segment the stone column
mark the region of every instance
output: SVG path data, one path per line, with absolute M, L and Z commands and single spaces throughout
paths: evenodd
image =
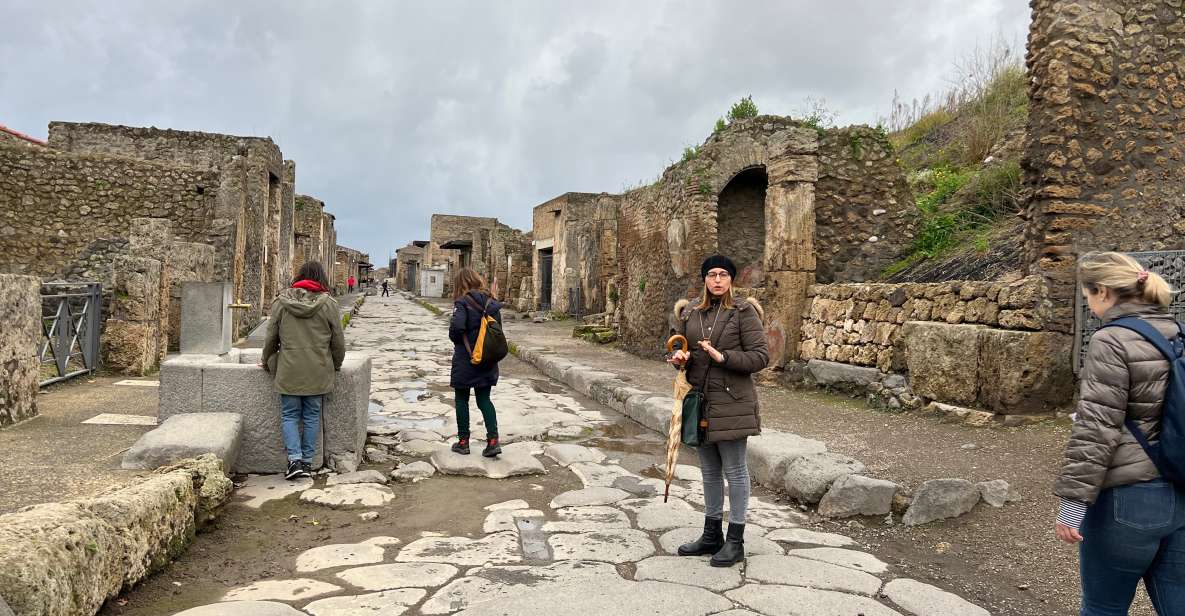
M 159 287 L 157 294 L 159 305 L 156 315 L 157 324 L 156 329 L 160 337 L 156 345 L 156 357 L 151 365 L 156 366 L 165 358 L 169 345 L 171 328 L 177 327 L 177 323 L 170 323 L 172 288 L 172 259 L 174 250 L 173 229 L 171 220 L 160 218 L 133 218 L 131 222 L 129 233 L 129 255 L 152 259 L 160 263 Z
M 0 274 L 0 314 L 4 315 L 4 327 L 0 328 L 0 366 L 4 366 L 4 370 L 0 371 L 0 427 L 4 427 L 37 415 L 36 399 L 40 376 L 37 352 L 41 337 L 41 311 L 40 282 L 38 278 L 31 276 Z
M 273 293 L 277 293 L 287 287 L 291 280 L 294 268 L 295 224 L 295 162 L 287 159 L 284 163 L 284 176 L 281 181 L 280 219 L 278 252 L 275 266 L 277 286 Z
M 100 342 L 100 348 L 103 365 L 107 368 L 127 375 L 140 376 L 150 373 L 159 366 L 161 337 L 160 324 L 161 263 L 155 259 L 131 256 L 117 256 L 113 261 L 111 315 L 105 323 Z

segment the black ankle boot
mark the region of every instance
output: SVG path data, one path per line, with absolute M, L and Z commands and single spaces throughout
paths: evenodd
M 745 525 L 730 523 L 729 522 L 725 544 L 712 557 L 709 564 L 714 567 L 730 567 L 739 562 L 744 561 L 744 548 L 743 537 Z
M 451 447 L 451 451 L 459 454 L 466 455 L 470 454 L 469 442 L 469 438 L 460 438 L 457 443 L 456 443 Z
M 724 538 L 722 530 L 722 518 L 705 517 L 704 531 L 701 538 L 693 542 L 680 546 L 676 552 L 681 556 L 714 555 L 724 544 Z
M 496 457 L 502 453 L 502 449 L 499 444 L 499 440 L 497 436 L 487 438 L 487 445 L 482 453 L 483 456 L 489 458 Z

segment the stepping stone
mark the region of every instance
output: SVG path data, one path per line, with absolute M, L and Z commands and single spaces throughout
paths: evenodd
M 545 515 L 542 511 L 527 509 L 498 509 L 490 512 L 483 524 L 483 528 L 482 532 L 487 534 L 508 531 L 517 531 L 516 520 L 522 517 L 543 519 Z
M 703 526 L 702 521 L 698 526 L 678 528 L 664 533 L 659 539 L 660 546 L 667 554 L 677 554 L 678 546 L 697 540 L 702 534 Z M 746 556 L 765 555 L 782 555 L 786 552 L 780 545 L 773 541 L 757 535 L 751 536 L 746 526 L 745 545 Z
M 823 547 L 819 548 L 790 549 L 788 555 L 801 557 L 842 566 L 874 574 L 885 573 L 888 569 L 888 565 L 871 555 L 863 552 L 831 547 Z
M 482 508 L 486 511 L 512 510 L 523 509 L 529 509 L 529 505 L 525 500 L 519 499 L 518 499 L 492 504 Z
M 284 479 L 283 475 L 249 475 L 243 487 L 237 489 L 235 494 L 249 498 L 242 504 L 248 508 L 258 509 L 264 504 L 273 500 L 280 500 L 290 495 L 312 488 L 314 483 L 311 478 L 307 478 L 290 481 Z
M 445 439 L 443 435 L 433 431 L 412 429 L 400 431 L 397 438 L 402 442 L 407 442 L 417 440 L 432 442 L 439 442 Z
M 391 478 L 400 482 L 408 482 L 415 483 L 431 477 L 436 473 L 435 467 L 428 462 L 422 461 L 418 461 L 401 466 L 391 472 Z
M 648 497 L 661 495 L 668 490 L 664 480 L 652 478 L 644 478 L 633 476 L 624 476 L 613 480 L 612 487 L 618 488 L 640 497 Z M 673 484 L 670 488 L 670 494 L 674 495 L 678 495 L 683 493 L 685 489 Z
M 758 585 L 750 584 L 728 592 L 724 595 L 732 600 L 767 616 L 903 616 L 899 613 L 867 597 L 832 591 L 790 586 Z
M 914 616 L 991 616 L 988 611 L 965 600 L 951 593 L 917 581 L 903 578 L 894 580 L 885 585 L 883 594 L 896 604 Z
M 335 585 L 311 579 L 299 578 L 288 580 L 269 580 L 259 581 L 252 584 L 229 591 L 222 597 L 221 601 L 243 601 L 247 600 L 258 601 L 298 601 L 340 591 L 342 589 Z
M 180 460 L 198 457 L 211 452 L 222 461 L 223 469 L 232 470 L 239 453 L 243 429 L 243 416 L 236 413 L 186 413 L 171 416 L 158 427 L 142 435 L 123 457 L 121 465 L 123 469 L 148 470 L 175 463 Z
M 568 491 L 557 495 L 550 503 L 550 508 L 557 509 L 568 507 L 575 507 L 605 505 L 613 504 L 626 499 L 632 495 L 624 491 L 607 487 L 594 487 Z
M 789 508 L 781 507 L 776 508 L 747 509 L 746 514 L 746 522 L 748 523 L 776 529 L 794 528 L 809 521 L 809 517 Z
M 747 581 L 841 591 L 872 596 L 881 588 L 881 581 L 873 575 L 838 565 L 792 556 L 756 555 L 747 558 L 745 577 Z
M 704 514 L 693 510 L 686 510 L 675 507 L 665 507 L 658 504 L 643 508 L 636 512 L 636 519 L 638 528 L 650 531 L 665 531 L 676 528 L 685 527 L 703 527 L 704 521 Z
M 486 602 L 499 603 L 529 591 L 561 586 L 577 585 L 587 588 L 597 588 L 605 584 L 620 581 L 620 576 L 613 564 L 588 561 L 560 561 L 550 565 L 538 567 L 518 566 L 496 566 L 484 567 L 471 571 L 470 575 L 455 580 L 437 592 L 421 606 L 420 612 L 428 616 L 445 614 Z
M 941 519 L 957 517 L 971 511 L 981 498 L 979 487 L 969 481 L 962 479 L 938 479 L 924 482 L 915 494 L 908 509 L 902 519 L 903 523 L 909 526 L 924 524 Z
M 312 602 L 303 608 L 311 616 L 372 616 L 379 613 L 385 616 L 401 616 L 427 595 L 426 589 L 410 588 L 360 595 L 335 597 Z
M 411 542 L 401 550 L 396 560 L 400 562 L 428 562 L 445 563 L 463 566 L 479 566 L 487 563 L 502 564 L 513 563 L 521 561 L 516 533 L 504 532 L 492 534 L 478 539 L 471 539 L 464 537 L 427 537 Z
M 438 451 L 443 450 L 447 451 L 449 446 L 439 440 L 435 441 L 421 440 L 417 439 L 403 442 L 396 446 L 395 450 L 402 454 L 417 457 L 424 457 L 429 456 Z
M 312 572 L 335 567 L 350 565 L 357 565 L 382 562 L 384 555 L 384 548 L 380 546 L 359 543 L 355 544 L 337 544 L 321 546 L 308 550 L 299 555 L 296 560 L 296 572 L 301 573 Z
M 654 554 L 654 546 L 648 535 L 642 531 L 631 529 L 609 529 L 589 533 L 575 534 L 561 534 L 551 535 L 548 539 L 548 543 L 551 548 L 555 559 L 591 560 L 615 563 L 635 562 Z
M 353 568 L 338 573 L 336 577 L 346 583 L 368 591 L 376 591 L 414 587 L 428 588 L 445 584 L 459 572 L 458 568 L 451 565 L 435 563 L 393 563 Z
M 585 487 L 614 487 L 614 482 L 620 477 L 637 477 L 632 473 L 619 465 L 603 464 L 597 464 L 582 462 L 574 462 L 567 467 L 581 480 Z
M 510 614 L 517 616 L 587 616 L 591 614 L 637 614 L 683 616 L 706 616 L 732 608 L 731 602 L 707 590 L 683 585 L 660 582 L 632 582 L 618 579 L 594 586 L 580 585 L 568 585 L 535 589 L 500 600 L 482 603 L 459 612 L 457 616 L 504 616 Z
M 317 489 L 309 489 L 302 493 L 300 497 L 301 501 L 337 508 L 342 507 L 376 507 L 384 505 L 394 499 L 394 494 L 388 488 L 372 484 L 347 484 L 331 486 L 323 490 Z
M 179 612 L 174 616 L 306 616 L 304 612 L 299 611 L 285 604 L 267 601 L 231 601 L 198 607 Z
M 798 528 L 780 529 L 769 532 L 765 537 L 771 540 L 781 542 L 809 544 L 832 547 L 842 547 L 855 544 L 855 541 L 848 537 L 832 533 L 821 532 Z
M 576 533 L 589 532 L 615 528 L 630 528 L 630 521 L 627 515 L 621 510 L 606 506 L 589 506 L 587 507 L 573 507 L 560 509 L 555 512 L 558 520 L 549 521 L 544 524 L 542 530 L 546 533 Z
M 705 567 L 703 560 L 676 556 L 655 556 L 636 563 L 635 581 L 656 581 L 676 583 L 702 588 L 716 592 L 722 592 L 742 586 L 742 579 L 739 567 L 727 568 Z
M 381 472 L 374 470 L 364 470 L 330 476 L 327 480 L 326 486 L 353 484 L 361 484 L 368 483 L 384 485 L 388 483 L 387 477 Z
M 602 463 L 606 457 L 604 453 L 598 450 L 579 445 L 571 444 L 556 444 L 546 447 L 543 453 L 550 458 L 562 466 L 567 466 L 575 462 Z
M 500 479 L 515 476 L 545 474 L 546 471 L 542 463 L 533 456 L 528 454 L 509 450 L 508 446 L 503 446 L 504 453 L 496 458 L 486 458 L 480 455 L 460 455 L 445 449 L 439 449 L 432 454 L 431 461 L 441 474 L 486 477 L 494 479 Z

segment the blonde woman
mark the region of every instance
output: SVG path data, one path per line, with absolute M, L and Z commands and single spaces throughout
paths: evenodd
M 697 449 L 702 469 L 705 504 L 705 528 L 701 538 L 678 549 L 680 555 L 712 555 L 710 565 L 717 567 L 729 567 L 744 560 L 743 539 L 750 481 L 747 465 L 747 437 L 760 434 L 760 419 L 756 387 L 751 375 L 767 367 L 769 359 L 760 306 L 755 300 L 735 301 L 731 290 L 737 267 L 727 257 L 715 255 L 704 261 L 701 267 L 704 289 L 697 305 L 682 299 L 675 307 L 676 332 L 688 338 L 690 352 L 678 351 L 668 360 L 673 364 L 686 366 L 688 381 L 706 396 L 707 443 Z M 729 520 L 727 535 L 722 530 L 725 478 L 728 484 Z
M 1103 327 L 1091 337 L 1082 378 L 1080 400 L 1061 471 L 1053 492 L 1063 500 L 1054 530 L 1060 540 L 1079 545 L 1083 616 L 1127 615 L 1139 581 L 1143 579 L 1154 607 L 1161 616 L 1185 614 L 1185 490 L 1164 480 L 1131 431 L 1138 430 L 1151 442 L 1157 442 L 1170 365 L 1160 351 L 1139 333 L 1119 326 Z M 1084 297 L 1092 313 L 1108 324 L 1125 317 L 1136 317 L 1171 341 L 1182 331 L 1167 310 L 1172 290 L 1158 274 L 1147 271 L 1127 255 L 1108 252 L 1084 254 L 1079 260 L 1078 271 Z

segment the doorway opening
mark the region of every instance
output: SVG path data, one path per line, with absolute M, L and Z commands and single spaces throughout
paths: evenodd
M 768 179 L 765 167 L 753 167 L 740 172 L 721 190 L 717 204 L 717 243 L 720 254 L 727 256 L 737 265 L 738 273 L 734 285 L 741 287 L 759 287 L 764 281 L 765 241 L 765 201 Z
M 552 306 L 553 274 L 553 248 L 548 248 L 539 250 L 539 268 L 541 281 L 539 303 L 541 311 L 551 310 Z

